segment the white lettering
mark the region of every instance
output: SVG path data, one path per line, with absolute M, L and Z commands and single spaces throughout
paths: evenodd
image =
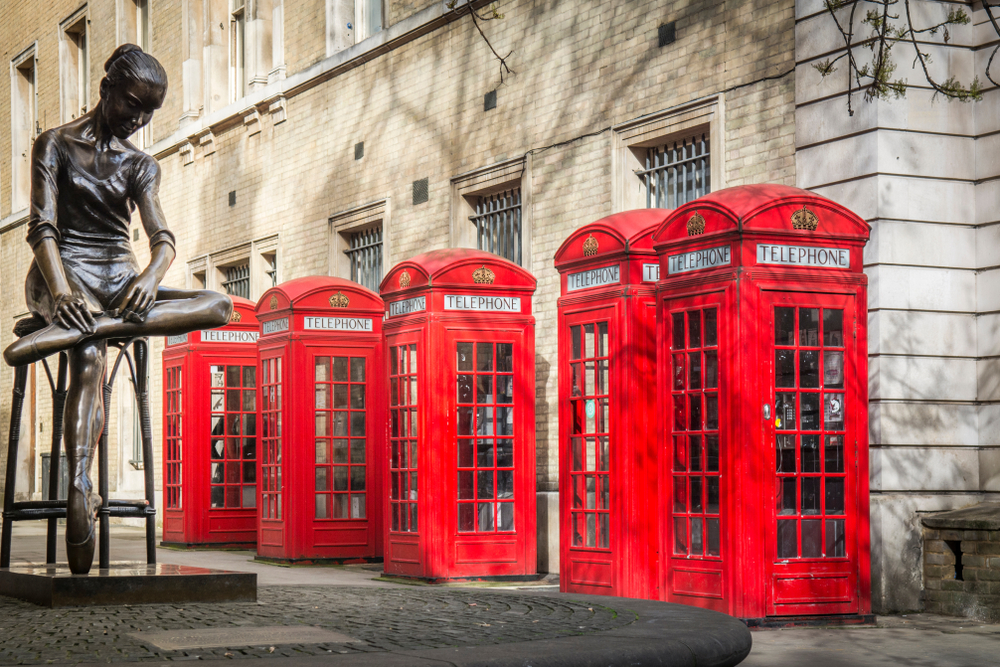
M 289 318 L 285 317 L 273 320 L 262 323 L 262 333 L 265 335 L 289 330 Z
M 643 263 L 643 282 L 655 282 L 659 280 L 660 266 L 658 263 Z
M 368 318 L 326 317 L 307 317 L 304 318 L 304 329 L 309 330 L 363 331 L 368 332 L 372 332 L 372 320 Z
M 478 295 L 449 295 L 445 294 L 445 310 L 471 310 L 499 312 L 521 312 L 520 297 L 509 297 Z
M 200 333 L 202 342 L 244 343 L 255 343 L 258 339 L 259 333 L 256 331 L 243 331 L 212 329 L 214 330 L 204 330 Z
M 426 309 L 426 297 L 422 296 L 389 303 L 389 315 L 390 317 L 408 314 L 414 312 L 422 311 Z
M 676 274 L 727 265 L 731 264 L 731 249 L 729 245 L 709 248 L 668 256 L 668 275 Z
M 173 345 L 185 343 L 188 341 L 188 334 L 182 334 L 180 335 L 168 336 L 166 340 L 166 345 Z
M 850 268 L 850 249 L 800 246 L 791 246 L 772 244 L 758 244 L 757 249 L 757 264 L 767 264 L 829 268 L 839 268 L 846 269 Z
M 567 275 L 567 292 L 611 284 L 615 284 L 620 282 L 620 269 L 619 265 L 613 265 L 570 274 Z

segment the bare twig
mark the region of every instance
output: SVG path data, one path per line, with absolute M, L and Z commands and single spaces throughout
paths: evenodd
M 501 56 L 493 46 L 481 27 L 480 22 L 484 22 L 494 20 L 502 20 L 505 16 L 498 12 L 497 6 L 494 4 L 489 7 L 487 15 L 480 15 L 472 6 L 471 0 L 468 3 L 469 9 L 469 13 L 477 30 L 490 50 L 499 62 L 500 81 L 503 85 L 505 75 L 516 73 L 508 66 L 507 59 L 513 54 L 513 50 L 509 52 L 506 56 Z M 459 11 L 458 0 L 451 0 L 446 6 L 453 11 Z

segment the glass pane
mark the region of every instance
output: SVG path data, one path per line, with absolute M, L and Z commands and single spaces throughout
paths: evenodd
M 691 550 L 692 554 L 699 555 L 703 554 L 703 519 L 699 517 L 690 519 L 691 535 Z
M 687 494 L 687 478 L 683 476 L 674 476 L 674 502 L 673 509 L 675 513 L 684 513 L 686 510 Z
M 595 356 L 595 340 L 594 336 L 595 332 L 594 324 L 585 324 L 583 327 L 583 358 L 593 358 Z
M 243 386 L 246 388 L 256 388 L 256 370 L 255 366 L 243 366 Z
M 777 307 L 775 310 L 775 345 L 782 346 L 791 346 L 795 344 L 794 333 L 794 308 Z
M 699 513 L 703 511 L 702 494 L 702 488 L 703 478 L 699 476 L 693 476 L 689 478 L 690 494 L 690 512 L 695 513 Z
M 464 503 L 459 505 L 459 531 L 464 532 L 470 532 L 475 530 L 475 505 L 471 503 Z
M 227 387 L 241 387 L 241 366 L 226 366 L 226 383 Z
M 706 394 L 705 399 L 706 416 L 705 425 L 705 430 L 716 430 L 719 426 L 718 396 L 713 394 Z
M 701 389 L 701 352 L 693 352 L 688 354 L 689 368 L 688 367 L 689 387 L 691 389 Z
M 395 406 L 399 404 L 399 382 L 397 378 L 390 378 L 390 405 Z
M 474 471 L 460 471 L 458 474 L 458 498 L 461 499 L 471 500 L 475 498 L 474 491 Z
M 316 468 L 315 481 L 315 489 L 317 492 L 324 491 L 329 491 L 329 475 L 330 477 L 329 468 L 325 467 Z
M 609 381 L 609 365 L 607 360 L 597 361 L 597 393 L 602 394 L 607 394 L 610 392 Z
M 514 447 L 514 441 L 506 439 L 497 440 L 497 467 L 513 467 L 514 465 L 513 455 Z
M 211 463 L 211 483 L 215 484 L 218 483 L 223 483 L 223 464 L 219 463 Z
M 840 430 L 844 428 L 843 394 L 825 393 L 824 412 L 824 425 L 826 429 L 835 430 Z
M 494 498 L 495 486 L 495 474 L 493 470 L 481 470 L 477 472 L 477 498 L 482 499 L 490 499 Z
M 801 430 L 819 430 L 820 426 L 819 421 L 819 394 L 802 392 L 800 395 L 801 425 Z
M 683 436 L 674 436 L 674 470 L 676 471 L 683 472 L 687 470 L 687 439 Z
M 708 389 L 713 389 L 718 387 L 718 355 L 716 351 L 705 351 L 705 387 Z
M 496 372 L 513 373 L 513 345 L 510 343 L 498 343 L 496 346 L 497 361 L 496 359 Z
M 210 503 L 212 508 L 220 508 L 224 507 L 225 493 L 225 486 L 211 486 Z
M 513 403 L 513 375 L 499 375 L 496 377 L 497 401 L 495 402 L 502 404 L 509 404 Z
M 350 390 L 350 407 L 353 409 L 365 409 L 365 385 L 361 384 L 357 385 L 351 385 Z
M 699 311 L 688 312 L 688 334 L 689 347 L 694 348 L 701 347 L 701 320 Z
M 393 347 L 390 351 L 389 358 L 390 356 L 390 375 L 398 375 L 400 370 L 398 360 L 400 357 L 401 350 L 405 348 Z
M 720 540 L 719 519 L 711 518 L 706 519 L 707 537 L 706 554 L 710 556 L 716 556 L 720 555 Z
M 823 355 L 824 362 L 823 377 L 823 386 L 827 388 L 843 388 L 844 384 L 844 355 L 843 351 L 834 351 L 826 350 Z
M 610 469 L 609 450 L 609 438 L 606 436 L 600 436 L 597 438 L 598 444 L 598 456 L 597 469 L 601 471 L 607 471 Z
M 225 494 L 226 500 L 226 508 L 236 508 L 241 507 L 241 497 L 242 495 L 240 486 L 227 486 Z
M 478 516 L 479 520 L 478 531 L 490 531 L 494 530 L 494 503 L 478 503 Z
M 802 523 L 802 558 L 816 558 L 822 556 L 822 520 L 804 520 Z
M 489 408 L 481 407 L 477 409 L 477 416 L 476 433 L 480 435 L 494 435 L 494 408 Z
M 464 468 L 469 468 L 474 466 L 474 441 L 468 439 L 459 440 L 458 447 L 458 466 Z
M 685 555 L 688 553 L 687 544 L 687 519 L 682 517 L 674 517 L 674 553 Z
M 333 395 L 333 407 L 336 409 L 348 409 L 348 385 L 344 384 L 338 384 L 336 385 L 332 385 Z
M 705 346 L 713 346 L 717 345 L 717 311 L 714 309 L 706 309 L 704 312 L 704 319 L 705 317 L 704 328 Z
M 819 351 L 815 350 L 803 350 L 799 352 L 799 372 L 800 386 L 806 388 L 819 388 Z
M 577 437 L 571 439 L 571 451 L 572 471 L 580 471 L 584 470 L 583 463 L 583 442 L 582 438 Z
M 344 519 L 349 518 L 348 511 L 348 496 L 345 494 L 340 494 L 333 496 L 333 503 L 334 507 L 333 514 L 333 518 L 338 519 Z
M 243 416 L 243 431 L 244 435 L 256 435 L 256 414 L 247 414 Z
M 223 366 L 216 366 L 214 365 L 210 367 L 211 387 L 220 387 L 224 386 L 224 373 Z
M 685 389 L 686 371 L 686 359 L 684 354 L 673 354 L 673 389 L 678 391 Z
M 315 382 L 328 382 L 330 379 L 330 362 L 328 357 L 317 357 L 315 360 Z
M 586 516 L 586 546 L 591 547 L 596 546 L 596 516 L 592 513 L 588 513 Z
M 702 470 L 702 463 L 701 436 L 690 436 L 689 446 L 690 462 L 690 471 L 697 472 Z
M 490 371 L 494 370 L 493 359 L 493 343 L 476 343 L 476 371 Z
M 707 497 L 706 508 L 706 513 L 713 514 L 719 514 L 719 479 L 714 477 L 710 477 L 706 479 L 706 493 Z
M 684 395 L 674 395 L 674 431 L 682 431 L 686 430 L 685 418 L 685 399 Z
M 706 471 L 711 472 L 715 472 L 719 471 L 719 436 L 706 436 Z
M 256 438 L 244 438 L 243 445 L 242 458 L 250 460 L 256 459 Z
M 701 430 L 702 426 L 702 394 L 689 394 L 689 409 L 689 430 Z
M 782 478 L 778 479 L 778 514 L 787 515 L 791 515 L 796 513 L 796 479 L 793 477 L 789 478 Z
M 826 520 L 826 530 L 825 553 L 827 557 L 844 557 L 846 554 L 844 528 L 845 530 L 845 519 L 835 519 L 833 520 Z
M 581 332 L 581 327 L 578 325 L 570 327 L 571 347 L 571 359 L 576 360 L 581 358 L 582 349 Z
M 844 514 L 844 478 L 826 478 L 826 492 L 825 496 L 826 504 L 826 514 Z
M 333 357 L 332 362 L 332 380 L 336 382 L 348 382 L 348 359 L 345 357 Z
M 494 467 L 493 446 L 493 439 L 481 439 L 477 441 L 477 467 Z
M 366 360 L 362 357 L 352 357 L 350 360 L 350 376 L 351 382 L 364 383 L 366 379 Z
M 411 344 L 409 347 L 408 373 L 412 374 L 416 374 L 418 370 L 417 359 L 417 348 L 416 344 Z M 412 507 L 412 514 L 413 524 L 415 527 L 416 515 L 416 508 Z
M 459 407 L 457 410 L 458 414 L 457 421 L 457 431 L 458 435 L 473 435 L 473 427 L 474 421 L 473 417 L 475 408 L 471 407 Z
M 332 434 L 335 436 L 344 436 L 348 435 L 348 412 L 335 412 L 331 413 L 332 421 Z
M 315 416 L 315 436 L 324 436 L 329 435 L 328 430 L 328 421 L 329 413 L 320 413 Z M 264 435 L 268 435 L 266 428 Z M 268 422 L 265 418 L 265 426 Z
M 364 491 L 366 487 L 366 468 L 363 466 L 350 466 L 350 487 L 352 491 Z
M 819 435 L 801 435 L 801 450 L 800 454 L 801 460 L 801 471 L 805 473 L 820 473 L 819 439 Z
M 801 481 L 801 513 L 804 515 L 815 515 L 820 513 L 820 484 L 821 478 L 817 477 L 803 477 Z
M 226 441 L 226 458 L 231 460 L 240 458 L 240 439 L 236 438 L 228 438 Z
M 825 309 L 823 313 L 823 341 L 824 346 L 830 346 L 839 347 L 843 346 L 843 311 L 838 309 Z
M 512 531 L 515 529 L 514 522 L 514 503 L 498 503 L 499 525 L 499 531 Z
M 353 464 L 365 464 L 366 443 L 365 439 L 359 438 L 351 439 L 350 452 L 350 462 Z
M 344 439 L 335 439 L 333 442 L 333 463 L 340 464 L 348 463 L 348 440 Z
M 351 494 L 351 519 L 362 519 L 366 518 L 366 498 L 365 494 Z
M 317 440 L 315 443 L 315 449 L 316 453 L 315 462 L 318 464 L 324 464 L 329 463 L 329 442 L 325 440 Z
M 242 508 L 256 508 L 256 485 L 250 485 L 248 486 L 243 486 L 242 491 Z
M 797 532 L 796 521 L 792 520 L 778 521 L 777 538 L 777 552 L 778 558 L 796 558 L 798 554 L 797 551 Z
M 609 544 L 609 515 L 605 513 L 598 514 L 599 524 L 598 547 L 603 548 L 608 548 Z
M 794 351 L 783 349 L 775 349 L 775 387 L 795 387 Z
M 457 370 L 461 372 L 466 371 L 471 371 L 474 369 L 473 364 L 473 343 L 461 342 L 457 344 Z
M 682 350 L 685 348 L 684 325 L 684 313 L 674 313 L 672 316 L 672 349 L 677 350 Z
M 348 466 L 336 466 L 334 469 L 334 491 L 348 491 Z
M 330 406 L 329 389 L 329 385 L 321 385 L 316 385 L 315 392 L 315 409 L 328 409 Z
M 840 473 L 844 472 L 844 456 L 842 436 L 825 436 L 824 460 L 824 472 L 831 473 Z
M 477 377 L 476 390 L 476 402 L 481 403 L 493 403 L 493 375 L 478 375 Z
M 241 403 L 240 398 L 241 392 L 238 390 L 226 390 L 226 410 L 235 412 L 240 410 Z
M 819 310 L 815 308 L 799 308 L 799 345 L 804 346 L 819 346 Z
M 775 424 L 778 429 L 787 430 L 794 430 L 796 427 L 796 418 L 795 393 L 778 393 L 776 397 L 775 412 Z
M 508 499 L 513 498 L 514 494 L 513 485 L 514 487 L 514 474 L 513 470 L 501 470 L 497 472 L 497 498 L 502 499 Z

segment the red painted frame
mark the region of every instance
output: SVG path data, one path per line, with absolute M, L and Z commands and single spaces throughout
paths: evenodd
M 657 403 L 659 407 L 659 496 L 662 559 L 659 574 L 662 599 L 716 609 L 744 618 L 866 614 L 870 612 L 870 576 L 867 397 L 867 279 L 863 272 L 863 250 L 871 228 L 855 214 L 828 199 L 800 189 L 776 185 L 735 187 L 715 192 L 676 209 L 653 234 L 654 247 L 659 256 L 661 280 L 657 283 Z M 776 558 L 776 466 L 774 414 L 764 418 L 765 405 L 774 408 L 775 356 L 773 310 L 776 303 L 809 308 L 838 303 L 851 303 L 845 311 L 846 440 L 853 497 L 847 499 L 846 530 L 851 537 L 846 558 Z M 673 436 L 680 434 L 672 420 L 672 314 L 718 307 L 721 555 L 717 558 L 675 557 L 672 514 Z M 821 266 L 758 262 L 758 245 L 843 249 L 850 260 Z M 686 252 L 728 248 L 727 263 L 679 263 Z
M 234 311 L 229 325 L 209 332 L 197 331 L 181 336 L 167 338 L 162 360 L 165 381 L 163 409 L 164 440 L 163 457 L 164 500 L 162 542 L 166 544 L 185 546 L 254 546 L 257 539 L 256 508 L 210 508 L 211 456 L 210 366 L 218 365 L 256 366 L 256 343 L 258 328 L 253 302 L 233 296 Z M 180 373 L 180 401 L 176 403 L 175 393 L 170 385 Z
M 384 374 L 397 380 L 402 375 L 398 356 L 393 367 L 393 354 L 404 346 L 416 345 L 416 393 L 417 435 L 407 441 L 417 445 L 416 494 L 408 477 L 405 484 L 390 474 L 400 469 L 412 470 L 412 462 L 402 469 L 399 451 L 393 451 L 384 482 L 386 490 L 385 571 L 389 574 L 434 581 L 502 577 L 529 577 L 536 573 L 535 408 L 534 318 L 530 301 L 537 282 L 531 274 L 507 260 L 479 250 L 452 249 L 429 252 L 397 264 L 385 277 L 380 290 L 386 303 L 385 331 L 387 356 Z M 459 530 L 459 505 L 458 344 L 467 342 L 489 344 L 495 352 L 499 345 L 512 345 L 513 405 L 513 531 L 464 532 Z M 459 309 L 449 297 L 467 297 L 482 306 L 481 296 L 520 300 L 516 313 Z M 392 507 L 409 504 L 415 495 L 417 502 L 417 531 L 403 531 L 403 521 L 393 525 Z M 401 426 L 399 382 L 390 382 L 390 393 L 396 387 L 397 395 L 390 399 L 390 439 L 401 445 L 402 437 L 391 437 Z M 498 454 L 491 446 L 482 453 L 496 463 Z M 498 360 L 494 356 L 492 375 L 484 369 L 483 376 L 496 378 Z M 491 479 L 499 485 L 499 473 Z
M 663 209 L 644 209 L 612 215 L 587 225 L 570 235 L 555 254 L 554 265 L 560 273 L 561 296 L 558 302 L 559 380 L 560 587 L 562 591 L 658 599 L 659 530 L 655 516 L 650 514 L 650 499 L 656 497 L 656 421 L 629 416 L 655 414 L 655 286 L 660 265 L 652 246 L 652 234 L 670 212 Z M 580 500 L 585 509 L 574 511 L 574 498 L 585 495 L 573 487 L 582 483 L 573 450 L 574 432 L 585 428 L 586 415 L 580 413 L 590 401 L 574 400 L 571 328 L 597 322 L 608 324 L 608 349 L 599 356 L 607 357 L 610 383 L 598 393 L 608 396 L 609 414 L 608 438 L 610 454 L 606 474 L 609 484 L 609 507 L 596 513 L 609 515 L 609 541 L 602 549 L 600 535 L 591 548 L 587 525 L 574 527 L 575 515 L 590 515 L 585 498 Z M 577 281 L 587 277 L 597 278 L 589 283 Z
M 258 431 L 264 444 L 258 460 L 259 514 L 258 557 L 285 562 L 350 561 L 376 560 L 382 557 L 384 466 L 386 458 L 386 417 L 382 323 L 384 306 L 378 295 L 349 280 L 314 275 L 290 281 L 265 291 L 255 308 L 262 329 L 258 347 L 258 373 L 262 387 Z M 358 445 L 364 437 L 364 491 L 353 486 L 350 497 L 336 487 L 337 470 L 350 470 L 353 459 L 336 460 L 338 447 L 346 458 L 349 431 Z M 346 388 L 363 385 L 364 407 L 356 410 L 333 404 L 334 384 Z M 335 358 L 364 360 L 364 381 L 359 383 L 351 361 L 345 361 L 351 384 L 334 376 Z M 341 495 L 348 499 L 347 516 L 337 516 L 336 504 Z M 344 423 L 344 434 L 336 432 L 336 414 L 350 415 Z M 329 360 L 327 375 L 318 375 L 317 360 Z M 364 518 L 357 509 L 354 495 L 363 496 Z M 275 507 L 264 505 L 267 493 L 278 499 Z M 273 442 L 274 456 L 267 456 L 265 444 Z M 364 414 L 353 427 L 353 415 Z M 352 479 L 350 485 L 362 483 Z

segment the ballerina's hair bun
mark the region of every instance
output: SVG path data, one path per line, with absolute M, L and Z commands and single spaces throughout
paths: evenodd
M 124 82 L 139 82 L 164 88 L 167 86 L 167 78 L 165 70 L 153 56 L 143 51 L 139 46 L 132 44 L 121 44 L 104 63 L 104 69 L 106 73 L 105 80 L 110 88 Z

